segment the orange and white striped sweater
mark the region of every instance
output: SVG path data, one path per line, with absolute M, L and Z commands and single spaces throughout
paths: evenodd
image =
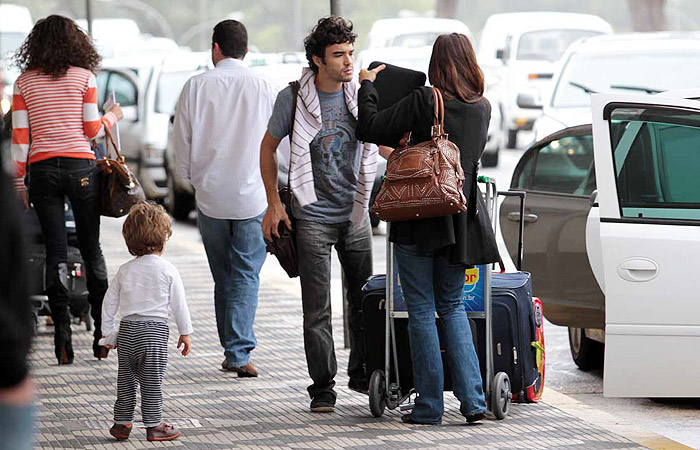
M 96 159 L 90 145 L 90 140 L 97 137 L 104 124 L 111 128 L 116 123 L 116 117 L 110 111 L 100 118 L 97 102 L 98 93 L 95 76 L 88 70 L 72 66 L 63 76 L 57 79 L 37 70 L 31 70 L 22 74 L 15 82 L 12 106 L 12 156 L 15 166 L 15 189 L 25 190 L 24 179 L 27 165 L 54 157 L 66 157 L 88 159 Z

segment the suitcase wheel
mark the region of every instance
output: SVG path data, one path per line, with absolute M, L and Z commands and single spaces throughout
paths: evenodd
M 386 379 L 383 371 L 378 369 L 371 374 L 369 385 L 369 405 L 372 415 L 377 418 L 382 416 L 385 410 L 387 404 L 386 384 Z
M 497 420 L 502 420 L 508 414 L 512 396 L 511 389 L 511 384 L 508 375 L 504 372 L 498 372 L 494 378 L 490 395 L 490 400 L 491 409 Z

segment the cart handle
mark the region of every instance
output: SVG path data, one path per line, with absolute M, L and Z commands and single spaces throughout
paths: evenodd
M 520 216 L 518 236 L 518 244 L 517 267 L 516 265 L 518 271 L 521 271 L 523 262 L 524 252 L 523 248 L 524 230 L 525 204 L 526 192 L 524 191 L 511 190 L 507 191 L 500 191 L 496 194 L 506 197 L 520 197 Z

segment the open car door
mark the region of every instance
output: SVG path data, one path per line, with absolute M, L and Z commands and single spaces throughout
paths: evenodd
M 606 95 L 592 95 L 594 152 L 600 221 L 600 228 L 606 303 L 606 338 L 604 380 L 604 396 L 632 397 L 700 397 L 700 385 L 697 381 L 700 360 L 700 101 L 650 95 L 640 96 Z

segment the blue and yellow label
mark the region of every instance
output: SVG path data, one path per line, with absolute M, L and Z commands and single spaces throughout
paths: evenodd
M 465 282 L 463 292 L 463 301 L 465 305 L 465 309 L 469 312 L 484 312 L 484 266 L 478 266 L 465 270 Z

